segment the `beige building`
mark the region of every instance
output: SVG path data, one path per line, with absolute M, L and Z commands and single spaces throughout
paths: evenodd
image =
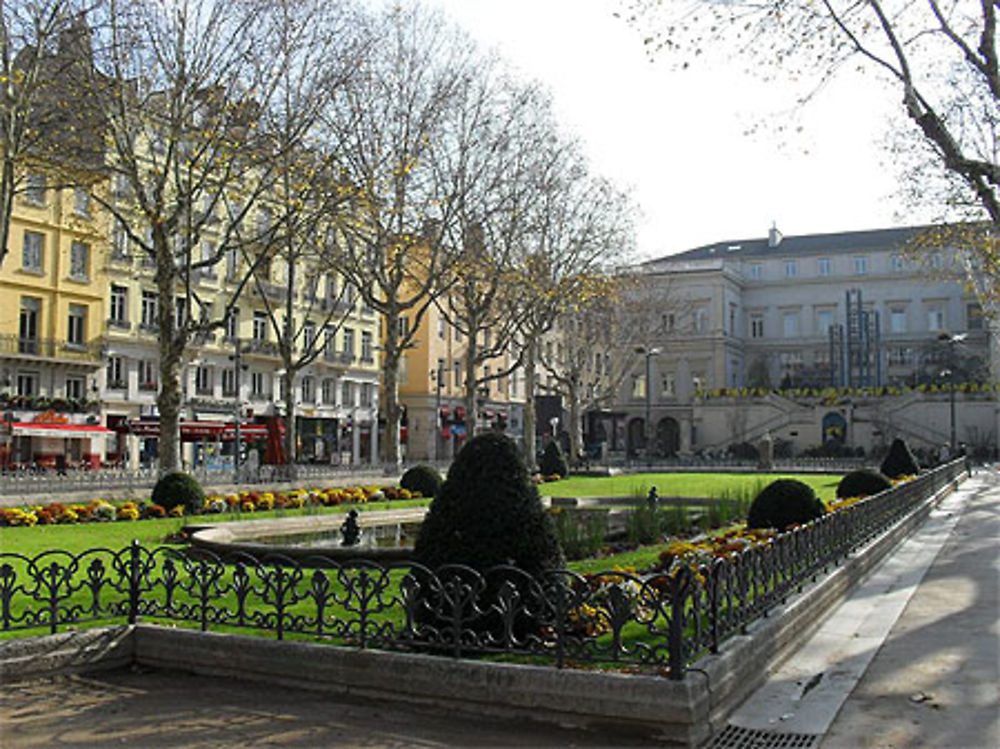
M 615 410 L 620 415 L 611 438 L 615 450 L 636 455 L 645 451 L 645 410 L 650 409 L 654 453 L 666 455 L 723 450 L 734 443 L 755 441 L 766 433 L 799 451 L 821 445 L 834 433 L 845 444 L 870 450 L 899 435 L 928 448 L 951 442 L 952 382 L 954 386 L 955 441 L 991 448 L 997 441 L 996 335 L 991 335 L 978 303 L 964 288 L 955 254 L 947 249 L 925 253 L 926 262 L 915 265 L 906 249 L 919 228 L 784 237 L 774 228 L 766 238 L 718 243 L 644 263 L 651 293 L 669 284 L 671 301 L 650 306 L 650 337 L 644 343 L 652 351 L 647 392 L 644 356 L 637 359 L 632 377 L 625 379 Z

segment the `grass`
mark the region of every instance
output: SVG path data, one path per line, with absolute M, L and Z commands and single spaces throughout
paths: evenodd
M 609 497 L 626 496 L 645 497 L 650 487 L 655 486 L 660 496 L 706 497 L 722 497 L 729 493 L 736 492 L 748 485 L 764 484 L 782 478 L 791 478 L 799 480 L 813 487 L 820 499 L 826 501 L 834 499 L 836 488 L 843 476 L 826 474 L 692 473 L 645 473 L 607 477 L 572 477 L 540 485 L 539 490 L 543 496 L 594 497 Z

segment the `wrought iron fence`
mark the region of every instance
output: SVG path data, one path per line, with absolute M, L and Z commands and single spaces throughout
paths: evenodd
M 956 479 L 965 466 L 958 460 L 758 546 L 716 558 L 701 566 L 678 565 L 649 574 L 630 574 L 617 569 L 587 576 L 560 569 L 533 576 L 509 565 L 478 571 L 461 565 L 432 570 L 413 563 L 382 565 L 364 561 L 342 564 L 321 553 L 297 562 L 279 555 L 256 557 L 241 553 L 225 557 L 178 547 L 145 548 L 137 542 L 121 550 L 93 549 L 77 554 L 54 550 L 33 557 L 0 552 L 0 627 L 5 631 L 44 628 L 51 632 L 88 622 L 149 620 L 185 623 L 205 631 L 214 629 L 261 630 L 281 639 L 295 634 L 355 647 L 439 653 L 455 656 L 517 656 L 562 667 L 580 662 L 651 667 L 675 679 L 682 679 L 687 666 L 760 618 L 791 594 L 904 517 L 917 503 Z

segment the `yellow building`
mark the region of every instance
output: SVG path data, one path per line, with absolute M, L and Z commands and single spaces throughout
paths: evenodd
M 413 347 L 407 350 L 401 362 L 399 393 L 400 401 L 405 408 L 405 458 L 410 461 L 431 460 L 451 460 L 467 439 L 466 425 L 465 382 L 467 340 L 433 305 L 424 316 L 414 338 Z M 520 369 L 510 374 L 484 382 L 477 390 L 475 422 L 475 431 L 501 430 L 520 444 L 522 440 L 523 411 L 525 396 L 524 379 Z M 490 374 L 508 369 L 507 357 L 482 364 L 476 376 L 484 381 Z
M 86 189 L 57 189 L 49 186 L 47 176 L 40 172 L 25 175 L 25 190 L 15 199 L 8 250 L 0 271 L 0 406 L 3 410 L 3 460 L 22 465 L 35 464 L 54 467 L 104 460 L 107 430 L 100 426 L 96 374 L 102 366 L 107 280 L 104 271 L 108 217 L 99 210 Z

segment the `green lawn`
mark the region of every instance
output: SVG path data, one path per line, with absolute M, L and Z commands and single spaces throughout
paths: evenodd
M 794 478 L 812 486 L 820 498 L 827 502 L 835 497 L 836 487 L 843 476 L 823 474 L 688 473 L 654 473 L 624 475 L 609 477 L 573 477 L 540 485 L 539 490 L 543 496 L 559 497 L 629 496 L 644 497 L 653 485 L 660 496 L 717 497 L 763 486 L 779 478 Z

